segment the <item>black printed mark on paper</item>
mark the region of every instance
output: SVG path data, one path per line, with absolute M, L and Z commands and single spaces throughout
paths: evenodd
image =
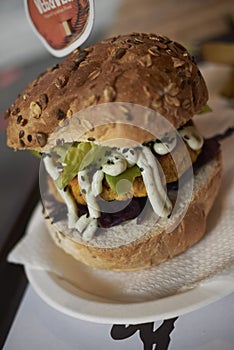
M 178 317 L 172 319 L 166 320 L 162 323 L 158 329 L 154 331 L 154 322 L 150 323 L 141 324 L 135 325 L 113 325 L 111 332 L 111 337 L 115 340 L 123 340 L 132 337 L 139 330 L 139 335 L 142 342 L 144 346 L 144 350 L 167 350 L 169 346 L 171 340 L 170 335 L 175 327 L 175 322 Z

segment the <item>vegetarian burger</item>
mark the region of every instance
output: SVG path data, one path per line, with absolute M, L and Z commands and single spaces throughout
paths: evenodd
M 61 63 L 49 69 L 25 89 L 9 110 L 8 145 L 16 149 L 28 149 L 40 154 L 46 173 L 46 191 L 42 193 L 45 221 L 55 243 L 78 260 L 92 267 L 120 271 L 131 271 L 156 265 L 183 252 L 202 238 L 205 233 L 206 219 L 218 192 L 221 176 L 221 159 L 219 145 L 215 140 L 205 140 L 192 121 L 193 115 L 206 111 L 208 95 L 204 80 L 194 60 L 183 46 L 165 37 L 154 34 L 135 33 L 108 39 L 82 50 L 77 49 Z

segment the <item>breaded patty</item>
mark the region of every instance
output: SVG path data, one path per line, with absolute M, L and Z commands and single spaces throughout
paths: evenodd
M 186 157 L 181 157 L 181 146 L 177 146 L 171 153 L 163 156 L 157 156 L 157 160 L 158 160 L 160 164 L 165 177 L 165 182 L 169 183 L 177 181 L 180 176 L 188 169 L 191 164 Z M 100 195 L 103 199 L 107 201 L 118 200 L 125 200 L 132 197 L 142 197 L 147 196 L 146 189 L 143 180 L 141 176 L 135 178 L 132 185 L 131 191 L 123 194 L 117 194 L 114 190 L 113 191 L 105 180 L 103 182 L 103 187 L 102 192 Z M 68 186 L 71 192 L 78 203 L 85 205 L 86 203 L 85 197 L 82 193 L 76 176 L 75 178 L 71 180 Z M 195 151 L 188 147 L 187 147 L 192 163 L 196 161 L 200 151 Z M 174 159 L 176 161 L 177 167 L 175 164 Z

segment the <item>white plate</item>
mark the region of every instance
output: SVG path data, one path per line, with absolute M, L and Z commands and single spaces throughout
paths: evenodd
M 78 289 L 53 274 L 38 270 L 26 268 L 26 272 L 29 280 L 34 289 L 43 300 L 56 309 L 70 316 L 92 322 L 109 324 L 131 324 L 151 322 L 170 318 L 184 314 L 205 306 L 233 292 L 233 282 L 223 279 L 221 279 L 204 284 L 189 291 L 164 298 L 152 301 L 137 303 L 117 303 L 114 299 L 112 302 Z
M 59 254 L 59 260 L 63 260 L 64 275 L 70 275 L 66 270 L 69 266 L 69 273 L 71 269 L 79 278 L 79 283 L 72 283 L 52 273 L 26 266 L 25 271 L 32 286 L 41 298 L 47 303 L 56 309 L 70 316 L 92 322 L 110 324 L 133 324 L 157 321 L 170 318 L 184 314 L 205 306 L 227 295 L 234 291 L 234 286 L 233 279 L 228 276 L 217 278 L 206 282 L 190 290 L 173 295 L 152 300 L 134 301 L 127 295 L 116 292 L 115 288 L 111 288 L 110 283 L 106 284 L 103 271 L 97 271 L 77 262 L 65 254 L 51 243 L 53 248 L 58 249 L 55 254 Z M 42 240 L 43 234 L 47 237 L 41 211 L 41 206 L 38 206 L 35 211 L 31 219 L 28 229 L 28 233 L 32 232 Z

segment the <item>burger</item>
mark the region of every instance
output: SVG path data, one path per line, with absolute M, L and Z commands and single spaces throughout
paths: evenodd
M 9 122 L 7 131 L 8 145 L 16 150 L 30 150 L 41 157 L 44 174 L 41 183 L 45 222 L 53 241 L 67 253 L 83 263 L 95 268 L 119 271 L 133 271 L 159 264 L 183 252 L 200 240 L 205 234 L 207 216 L 217 195 L 221 179 L 221 154 L 218 142 L 214 139 L 205 139 L 195 125 L 192 118 L 196 114 L 203 114 L 207 109 L 208 92 L 203 78 L 193 58 L 182 45 L 164 36 L 153 34 L 134 33 L 105 40 L 82 50 L 78 48 L 62 62 L 49 69 L 26 87 L 8 112 Z

